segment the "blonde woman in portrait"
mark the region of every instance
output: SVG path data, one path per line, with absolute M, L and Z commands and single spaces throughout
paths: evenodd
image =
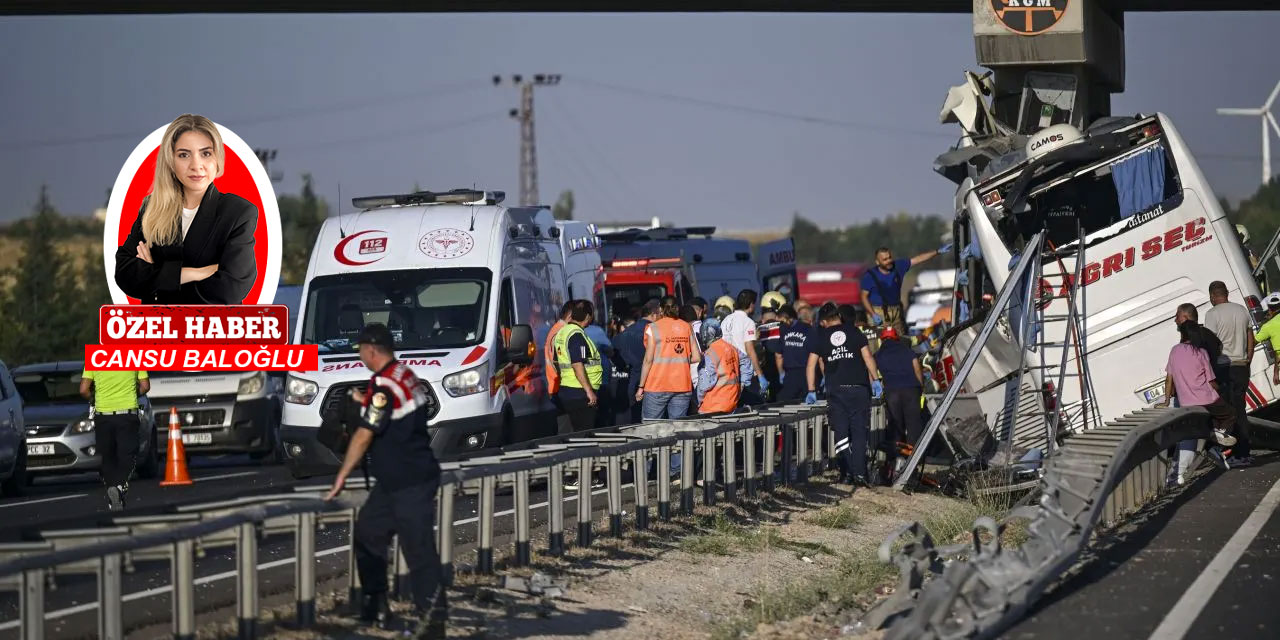
M 201 115 L 185 114 L 175 119 L 166 130 L 158 152 L 152 193 L 146 197 L 128 237 L 116 252 L 115 280 L 122 291 L 146 304 L 241 304 L 258 276 L 254 250 L 258 209 L 241 196 L 219 193 L 212 182 L 224 173 L 224 144 L 215 124 Z

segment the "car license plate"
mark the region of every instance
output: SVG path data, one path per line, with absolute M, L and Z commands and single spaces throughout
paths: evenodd
M 1163 387 L 1157 387 L 1155 388 L 1150 388 L 1143 391 L 1143 395 L 1145 403 L 1153 403 L 1159 400 L 1163 397 Z
M 55 446 L 52 444 L 31 444 L 27 446 L 27 452 L 28 456 L 40 456 L 53 455 L 56 453 Z
M 212 434 L 208 433 L 184 433 L 182 437 L 184 445 L 206 445 L 212 443 Z

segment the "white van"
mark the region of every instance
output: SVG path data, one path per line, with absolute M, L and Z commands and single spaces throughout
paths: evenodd
M 599 249 L 602 243 L 596 232 L 596 226 L 591 223 L 576 221 L 557 221 L 564 267 L 564 276 L 568 299 L 581 299 L 590 300 L 596 309 L 595 322 L 603 326 L 607 324 L 609 314 L 604 287 L 605 279 Z
M 502 207 L 503 192 L 456 190 L 443 193 L 424 192 L 352 199 L 359 212 L 328 218 L 319 232 L 307 272 L 294 343 L 320 345 L 319 370 L 289 374 L 281 438 L 295 477 L 329 470 L 340 461 L 315 440 L 322 413 L 351 388 L 364 385 L 371 374 L 358 358 L 357 336 L 367 323 L 386 323 L 396 343 L 395 354 L 429 386 L 429 427 L 433 448 L 440 457 L 452 457 L 554 433 L 556 412 L 546 392 L 542 346 L 561 305 L 567 300 L 559 230 L 548 207 Z

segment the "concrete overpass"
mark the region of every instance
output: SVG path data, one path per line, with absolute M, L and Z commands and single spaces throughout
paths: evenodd
M 533 0 L 451 0 L 408 3 L 403 0 L 315 0 L 308 2 L 262 2 L 251 0 L 222 0 L 213 5 L 186 5 L 158 0 L 68 0 L 57 2 L 42 0 L 0 0 L 0 14 L 35 15 L 140 13 L 179 13 L 348 12 L 484 12 L 491 11 L 546 12 L 614 12 L 625 11 L 680 12 L 731 11 L 744 12 L 971 13 L 977 0 L 748 0 L 740 2 L 722 2 L 703 0 L 650 0 L 634 2 L 602 0 L 563 0 L 550 4 Z M 1097 0 L 1110 12 L 1256 11 L 1280 9 L 1280 4 L 1269 0 Z

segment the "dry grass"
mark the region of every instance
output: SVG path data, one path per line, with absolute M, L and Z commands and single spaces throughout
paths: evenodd
M 851 505 L 842 504 L 831 508 L 824 509 L 806 518 L 806 522 L 822 527 L 832 529 L 852 529 L 861 522 L 862 518 Z M 883 510 L 882 513 L 888 510 L 880 505 L 874 505 Z

